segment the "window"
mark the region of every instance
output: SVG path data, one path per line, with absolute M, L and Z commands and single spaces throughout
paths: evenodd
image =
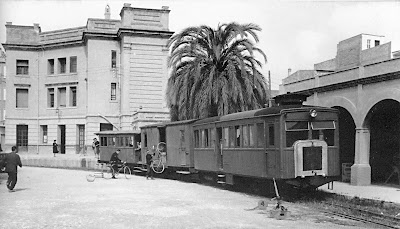
M 17 125 L 16 128 L 17 128 L 16 133 L 17 131 L 17 145 L 18 149 L 23 150 L 27 150 L 28 142 L 28 125 Z
M 241 131 L 240 126 L 235 126 L 235 130 L 236 142 L 235 146 L 238 147 L 242 146 L 241 145 L 241 140 L 242 136 L 241 135 Z
M 209 146 L 209 136 L 208 129 L 204 129 L 203 131 L 202 129 L 202 135 L 203 145 L 202 143 L 203 148 L 208 148 Z
M 48 59 L 48 74 L 50 75 L 54 74 L 54 59 Z
M 375 40 L 375 46 L 379 46 L 380 45 L 380 41 L 379 40 Z
M 54 103 L 55 99 L 54 101 L 54 88 L 48 88 L 48 107 L 53 108 L 55 106 Z
M 116 100 L 116 83 L 111 83 L 111 100 Z
M 258 123 L 256 124 L 257 132 L 257 146 L 258 148 L 262 148 L 264 146 L 263 142 L 264 144 L 264 123 Z
M 58 88 L 58 106 L 61 107 L 66 107 L 66 88 L 64 87 L 62 88 Z
M 367 39 L 367 48 L 370 48 L 371 47 L 370 43 L 371 43 L 370 39 Z
M 211 129 L 210 130 L 210 147 L 214 148 L 215 144 L 215 129 L 213 128 Z
M 28 75 L 29 73 L 29 61 L 27 60 L 16 60 L 16 74 L 19 75 Z
M 42 125 L 40 126 L 41 128 L 41 133 L 42 139 L 42 143 L 47 143 L 48 141 L 48 134 L 47 125 Z
M 199 145 L 200 141 L 199 130 L 195 130 L 194 133 L 194 146 L 195 148 L 199 148 L 201 146 Z
M 107 137 L 100 137 L 100 145 L 103 146 L 107 146 Z
M 249 145 L 248 131 L 248 127 L 249 126 L 245 125 L 243 127 L 242 125 L 243 133 L 243 147 L 248 147 Z
M 229 128 L 225 127 L 224 129 L 223 127 L 223 145 L 226 149 L 227 148 L 229 147 Z
M 16 91 L 16 108 L 28 108 L 28 89 L 23 89 L 17 88 Z
M 70 56 L 70 73 L 76 73 L 77 71 L 77 58 L 76 56 L 72 56 L 71 58 Z
M 254 124 L 250 124 L 252 125 L 249 125 L 249 145 L 250 147 L 254 147 L 255 144 L 254 143 L 255 141 L 254 136 L 257 136 L 255 132 Z
M 78 133 L 78 144 L 79 142 L 78 148 L 79 146 L 79 151 L 83 150 L 87 150 L 85 148 L 85 125 L 77 125 Z
M 77 106 L 77 88 L 75 87 L 70 87 L 70 96 L 69 103 L 70 101 L 70 106 L 75 107 Z
M 66 73 L 66 58 L 58 58 L 58 73 L 61 74 Z
M 148 145 L 147 133 L 144 133 L 143 136 L 144 143 L 144 147 L 147 147 Z
M 116 68 L 116 51 L 115 50 L 111 50 L 111 66 L 112 68 Z
M 269 125 L 268 128 L 268 137 L 269 141 L 268 142 L 269 146 L 274 146 L 275 144 L 275 136 L 274 125 L 272 124 L 273 125 Z
M 287 147 L 291 147 L 295 141 L 300 140 L 304 140 L 308 139 L 308 134 L 309 130 L 308 123 L 307 121 L 288 121 L 285 123 L 286 135 L 286 145 Z

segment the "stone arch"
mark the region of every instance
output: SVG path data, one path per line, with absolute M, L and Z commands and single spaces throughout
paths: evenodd
M 348 111 L 352 117 L 355 122 L 356 122 L 357 112 L 357 108 L 355 104 L 352 101 L 345 97 L 341 96 L 334 96 L 323 100 L 319 100 L 319 106 L 330 107 L 341 107 Z
M 360 127 L 367 128 L 369 127 L 369 118 L 367 117 L 372 108 L 381 101 L 388 100 L 394 100 L 398 102 L 400 102 L 400 89 L 394 88 L 385 88 L 385 90 L 374 93 L 373 96 L 363 96 L 363 100 L 360 104 L 359 109 L 358 107 L 359 113 L 358 111 L 359 117 L 359 121 L 361 125 Z
M 398 100 L 391 98 L 387 98 L 378 101 L 371 107 L 365 115 L 365 119 L 363 123 L 363 126 L 369 129 L 370 134 L 369 155 L 369 163 L 371 167 L 371 181 L 374 182 L 381 183 L 385 182 L 392 172 L 393 170 L 393 166 L 400 166 L 400 103 Z M 398 182 L 396 178 L 395 182 Z M 379 98 L 374 99 L 378 100 Z

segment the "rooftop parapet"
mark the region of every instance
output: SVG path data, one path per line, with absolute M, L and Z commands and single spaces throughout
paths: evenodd
M 126 2 L 120 12 L 121 20 L 121 27 L 128 28 L 144 30 L 167 31 L 169 31 L 169 11 L 170 13 L 169 7 L 163 5 L 162 9 L 153 9 L 137 8 L 131 7 L 131 5 Z
M 39 34 L 41 31 L 39 24 L 34 24 L 33 26 L 29 26 L 13 25 L 12 22 L 6 22 L 6 43 L 15 44 L 33 45 L 37 45 L 38 44 L 40 40 L 39 38 Z

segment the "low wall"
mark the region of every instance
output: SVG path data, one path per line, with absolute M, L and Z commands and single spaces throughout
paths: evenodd
M 103 168 L 97 162 L 97 158 L 81 157 L 77 156 L 73 157 L 66 157 L 58 156 L 54 157 L 48 156 L 22 155 L 20 155 L 23 166 L 45 167 L 52 168 L 76 169 L 93 170 L 100 170 Z

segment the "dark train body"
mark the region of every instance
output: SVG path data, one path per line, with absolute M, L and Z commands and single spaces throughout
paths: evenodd
M 213 180 L 220 183 L 235 184 L 252 180 L 259 182 L 267 182 L 273 179 L 300 188 L 315 188 L 338 178 L 340 174 L 339 162 L 338 113 L 337 109 L 301 105 L 306 97 L 298 96 L 283 102 L 286 96 L 276 97 L 278 105 L 272 107 L 198 120 L 192 120 L 163 123 L 145 126 L 141 128 L 141 158 L 160 142 L 165 142 L 167 148 L 165 170 L 185 174 L 195 174 L 208 180 Z

